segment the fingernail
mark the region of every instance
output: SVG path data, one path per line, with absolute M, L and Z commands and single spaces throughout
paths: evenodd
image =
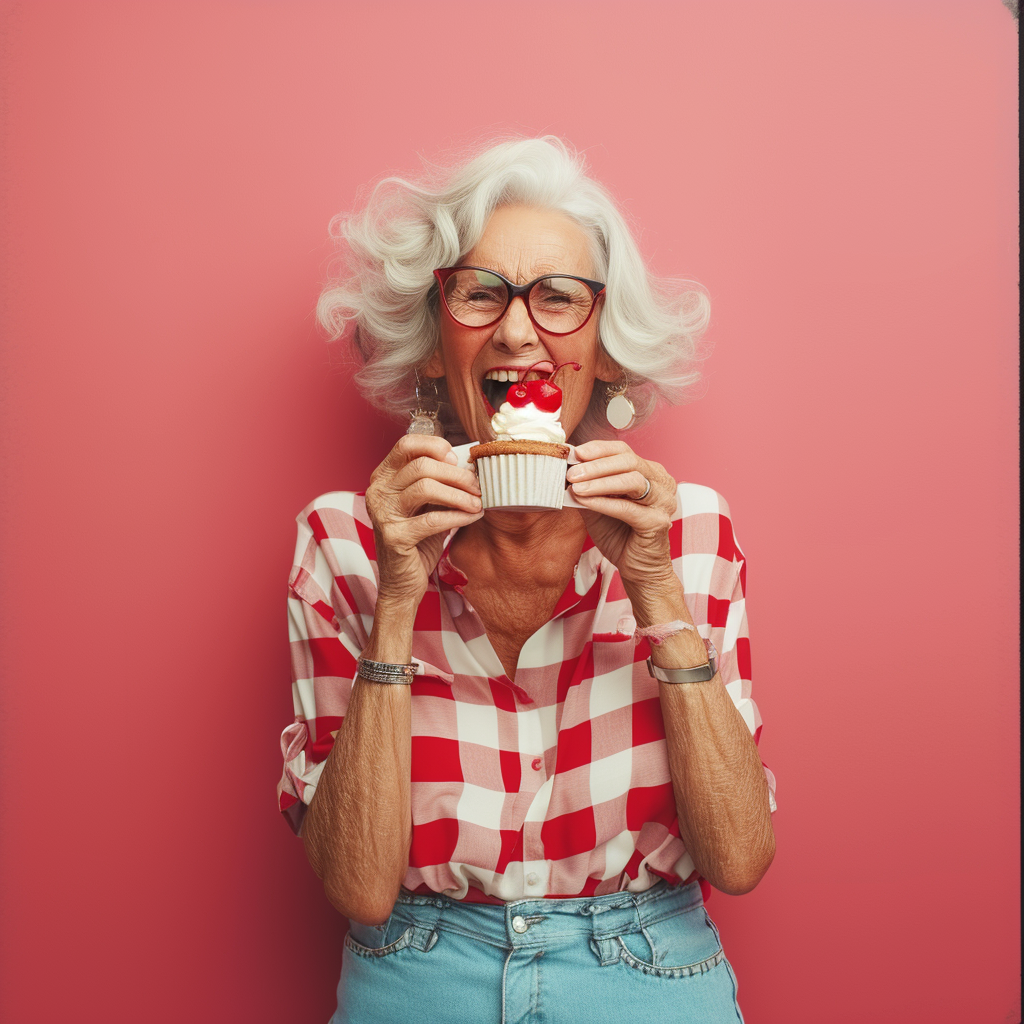
M 572 466 L 567 473 L 567 480 L 572 481 L 579 479 L 582 474 L 582 470 L 575 466 Z
M 453 451 L 448 451 L 445 456 L 445 461 L 451 464 L 456 465 L 458 464 L 458 458 Z
M 581 482 L 573 483 L 573 490 L 578 493 L 584 492 L 590 489 L 590 484 L 585 481 Z

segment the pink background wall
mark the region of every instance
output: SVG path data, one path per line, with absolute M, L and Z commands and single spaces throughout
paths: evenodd
M 999 1 L 524 3 L 500 32 L 484 33 L 478 3 L 212 3 L 185 4 L 3 3 L 3 492 L 2 989 L 0 1016 L 11 1024 L 324 1021 L 330 1012 L 344 929 L 274 807 L 278 733 L 291 717 L 283 599 L 296 511 L 322 490 L 361 487 L 400 429 L 366 411 L 344 371 L 333 370 L 311 314 L 328 255 L 326 222 L 372 178 L 498 129 L 565 134 L 626 206 L 658 271 L 696 276 L 711 290 L 714 318 L 706 397 L 662 416 L 635 444 L 683 477 L 714 485 L 729 498 L 748 557 L 756 697 L 766 720 L 761 751 L 779 776 L 778 859 L 759 889 L 745 898 L 712 897 L 749 1024 L 887 1021 L 953 1024 L 1019 1021 L 1017 934 L 1016 26 Z

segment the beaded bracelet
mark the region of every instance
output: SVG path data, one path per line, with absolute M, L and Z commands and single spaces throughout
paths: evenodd
M 415 676 L 417 668 L 416 664 L 399 664 L 378 662 L 362 658 L 358 658 L 358 675 L 370 682 L 393 684 L 410 684 Z

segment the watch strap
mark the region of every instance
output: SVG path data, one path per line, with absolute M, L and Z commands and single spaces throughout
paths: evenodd
M 647 658 L 647 665 L 650 675 L 659 681 L 671 684 L 707 682 L 714 678 L 717 671 L 717 652 L 713 644 L 706 638 L 702 638 L 708 652 L 709 660 L 705 664 L 689 668 L 665 668 L 655 665 L 651 658 Z

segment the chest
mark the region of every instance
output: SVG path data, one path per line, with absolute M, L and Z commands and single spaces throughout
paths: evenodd
M 571 575 L 571 566 L 564 581 L 521 588 L 498 581 L 490 582 L 479 580 L 466 586 L 465 593 L 479 617 L 508 678 L 514 680 L 521 650 L 528 639 L 549 621 Z

